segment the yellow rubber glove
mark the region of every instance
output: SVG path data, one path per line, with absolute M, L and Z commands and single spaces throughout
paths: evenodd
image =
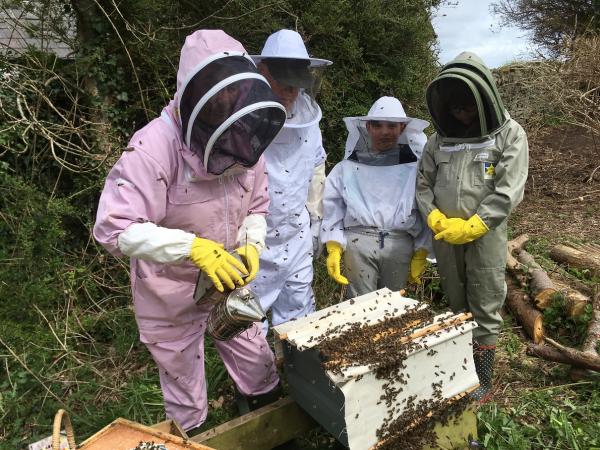
M 244 280 L 246 284 L 250 282 L 256 278 L 257 273 L 259 269 L 259 253 L 257 249 L 253 244 L 247 244 L 241 247 L 240 247 L 235 250 L 242 258 L 246 266 L 249 271 L 249 274 Z
M 326 264 L 328 273 L 331 278 L 339 284 L 346 285 L 350 283 L 347 278 L 341 275 L 341 258 L 343 250 L 342 249 L 341 244 L 335 241 L 327 241 L 326 246 L 328 253 Z
M 426 257 L 428 253 L 426 249 L 419 249 L 414 252 L 411 260 L 410 265 L 408 281 L 417 284 L 421 284 L 421 275 L 425 269 L 427 262 Z
M 488 232 L 489 228 L 487 226 L 477 214 L 475 214 L 467 220 L 461 219 L 447 219 L 446 221 L 442 221 L 443 226 L 445 226 L 445 230 L 435 235 L 436 240 L 444 239 L 447 243 L 458 245 L 471 242 L 479 238 Z
M 447 219 L 446 215 L 442 213 L 439 209 L 435 209 L 427 216 L 427 223 L 430 229 L 431 229 L 436 233 L 440 233 L 444 229 L 441 225 L 442 220 L 446 220 Z
M 239 286 L 243 286 L 244 282 L 240 275 L 247 276 L 248 272 L 244 265 L 228 252 L 224 249 L 223 245 L 211 240 L 196 237 L 193 242 L 191 251 L 189 257 L 200 269 L 206 273 L 220 293 L 224 291 L 223 283 L 231 290 L 235 289 L 234 280 Z

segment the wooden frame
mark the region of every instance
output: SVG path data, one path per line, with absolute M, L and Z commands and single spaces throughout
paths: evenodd
M 318 426 L 319 425 L 288 396 L 273 403 L 225 423 L 191 438 L 192 441 L 213 447 L 218 450 L 266 450 L 287 442 Z
M 133 448 L 138 445 L 140 441 L 158 441 L 163 442 L 168 445 L 169 450 L 216 450 L 205 445 L 162 431 L 159 429 L 147 426 L 121 418 L 118 418 L 83 442 L 77 448 L 81 450 L 107 450 L 128 449 Z

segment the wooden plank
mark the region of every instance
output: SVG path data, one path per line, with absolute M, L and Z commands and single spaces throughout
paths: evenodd
M 187 439 L 188 437 L 184 430 L 178 422 L 172 419 L 169 419 L 158 423 L 151 426 L 151 428 L 180 437 Z
M 78 449 L 85 450 L 122 450 L 134 448 L 141 442 L 152 441 L 156 443 L 164 443 L 169 450 L 216 450 L 211 447 L 195 442 L 134 422 L 124 419 L 118 418 L 78 446 Z
M 207 445 L 217 450 L 267 450 L 291 440 L 318 426 L 319 425 L 288 396 L 271 404 L 221 425 L 191 438 L 190 440 Z

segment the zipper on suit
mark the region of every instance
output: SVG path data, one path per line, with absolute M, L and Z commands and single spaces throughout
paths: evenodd
M 229 226 L 229 204 L 228 197 L 227 182 L 225 177 L 219 177 L 219 183 L 223 186 L 225 197 L 225 222 L 226 230 L 225 249 L 229 250 L 229 235 L 230 231 Z
M 462 210 L 462 195 L 464 188 L 465 178 L 469 179 L 466 173 L 466 169 L 468 169 L 468 165 L 471 161 L 471 154 L 472 156 L 471 148 L 466 148 L 460 152 L 462 159 L 460 166 L 460 170 L 458 173 L 460 177 L 460 183 L 457 183 L 457 203 L 455 206 L 458 212 Z

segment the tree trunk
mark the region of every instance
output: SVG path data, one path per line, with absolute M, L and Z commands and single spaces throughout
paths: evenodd
M 565 300 L 566 313 L 571 317 L 575 317 L 580 315 L 584 312 L 586 304 L 590 303 L 590 298 L 577 290 L 572 288 L 564 282 L 552 279 L 553 282 L 559 294 L 563 296 Z M 538 308 L 545 309 L 543 306 L 538 305 Z
M 121 145 L 113 132 L 109 111 L 114 106 L 114 99 L 109 95 L 100 95 L 97 79 L 84 72 L 81 77 L 81 85 L 84 91 L 88 94 L 88 98 L 81 100 L 89 114 L 89 118 L 93 126 L 95 147 L 101 149 L 102 155 L 107 155 L 107 165 L 110 166 L 116 162 L 122 150 Z M 71 5 L 75 13 L 78 43 L 81 48 L 93 48 L 99 37 L 95 24 L 102 15 L 97 3 L 93 0 L 72 0 Z
M 581 245 L 576 248 L 558 244 L 550 250 L 550 257 L 556 261 L 563 263 L 582 269 L 589 269 L 593 276 L 600 277 L 600 246 L 592 244 Z
M 588 325 L 587 335 L 582 346 L 582 351 L 588 353 L 597 354 L 596 348 L 600 339 L 600 288 L 597 288 L 592 304 L 593 311 L 592 312 L 592 317 Z
M 545 336 L 545 341 L 551 345 L 561 353 L 570 359 L 576 362 L 575 366 L 586 368 L 591 370 L 600 371 L 600 357 L 594 350 L 594 353 L 581 351 L 568 347 L 564 346 L 553 340 Z
M 508 242 L 507 247 L 508 256 L 507 259 L 507 267 L 511 270 L 515 270 L 520 265 L 513 255 L 513 252 L 517 251 L 521 251 L 524 245 L 528 242 L 529 238 L 528 234 L 524 234 Z
M 595 359 L 580 351 L 569 349 L 572 352 L 564 352 L 556 348 L 551 347 L 547 345 L 542 345 L 530 344 L 527 348 L 526 353 L 530 356 L 535 356 L 550 361 L 566 364 L 583 369 L 587 369 L 595 371 L 600 371 L 600 358 L 596 357 Z
M 591 354 L 592 355 L 597 355 L 597 346 L 600 339 L 600 288 L 597 288 L 592 304 L 593 311 L 592 312 L 592 317 L 588 326 L 587 334 L 582 346 L 582 352 Z M 573 369 L 571 372 L 571 377 L 576 380 L 581 379 L 586 379 L 590 377 L 591 373 L 589 370 L 579 369 Z
M 543 329 L 543 321 L 541 313 L 528 303 L 528 296 L 520 289 L 519 289 L 511 278 L 507 275 L 506 280 L 508 289 L 507 298 L 507 304 L 512 313 L 517 320 L 523 327 L 529 337 L 537 344 L 542 342 L 544 334 Z
M 534 259 L 534 257 L 525 250 L 521 250 L 518 255 L 518 262 L 526 266 L 527 270 L 531 277 L 530 287 L 534 302 L 538 308 L 543 309 L 549 305 L 552 297 L 557 291 L 552 281 L 548 275 Z

